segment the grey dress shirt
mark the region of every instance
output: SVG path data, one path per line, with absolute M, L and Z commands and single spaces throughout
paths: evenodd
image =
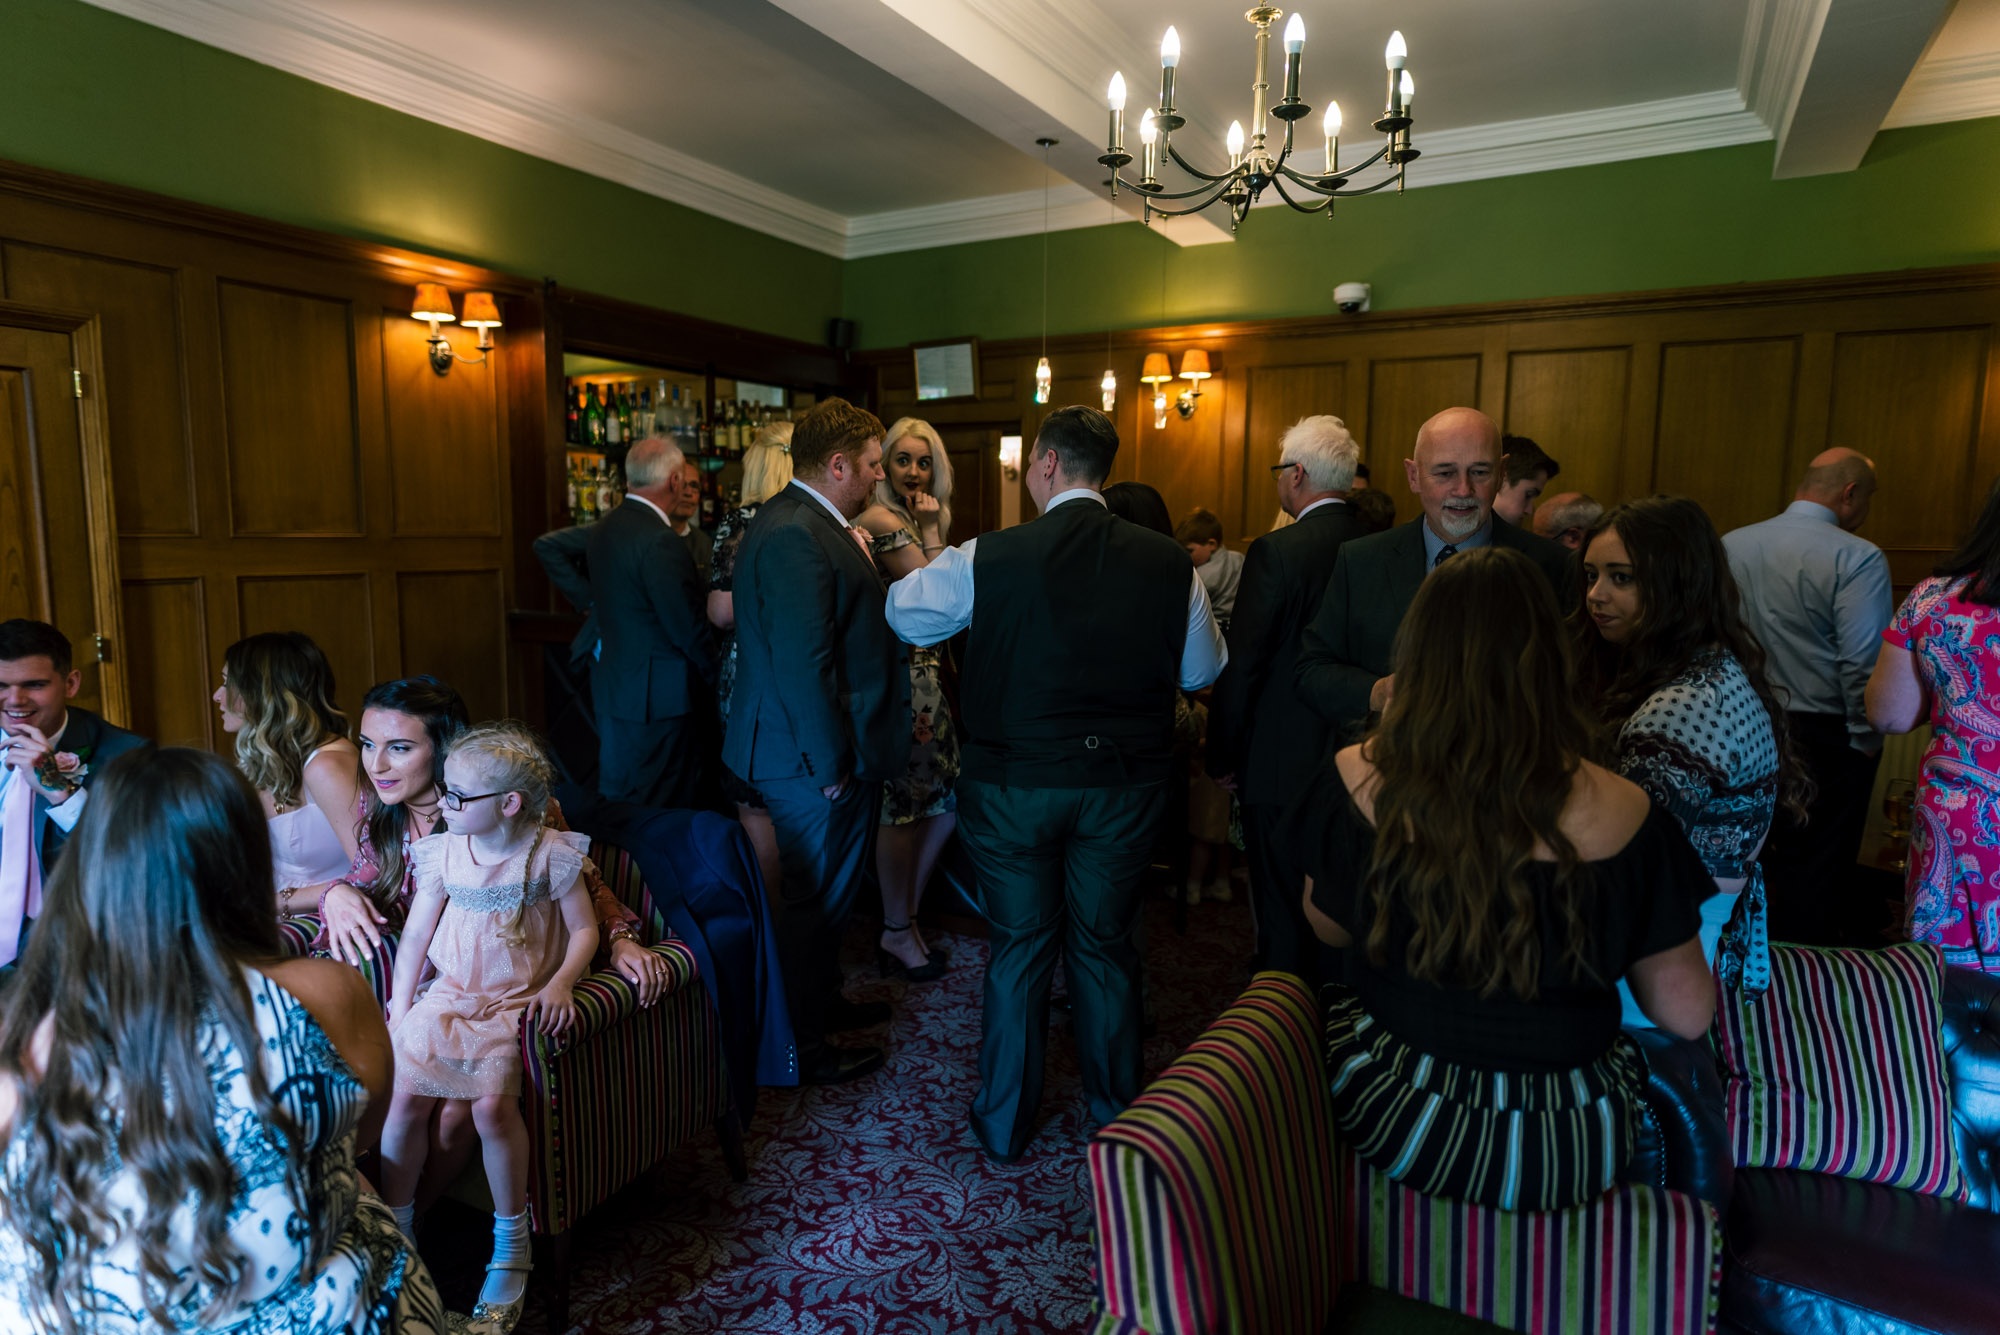
M 1877 546 L 1841 529 L 1832 510 L 1811 501 L 1796 500 L 1780 516 L 1730 532 L 1722 539 L 1742 598 L 1744 617 L 1768 654 L 1768 671 L 1773 684 L 1784 692 L 1787 710 L 1846 717 L 1851 745 L 1870 752 L 1881 744 L 1867 721 L 1863 695 L 1879 649 L 1880 638 L 1894 611 L 1887 560 Z

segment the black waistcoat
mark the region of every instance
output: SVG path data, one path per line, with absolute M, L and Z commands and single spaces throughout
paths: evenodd
M 963 683 L 964 777 L 1019 787 L 1073 788 L 1115 786 L 1163 779 L 1170 770 L 1174 703 L 1187 628 L 1191 568 L 1186 552 L 1169 538 L 1117 518 L 1096 501 L 1084 497 L 1056 507 L 1034 522 L 980 536 L 974 551 L 974 607 Z

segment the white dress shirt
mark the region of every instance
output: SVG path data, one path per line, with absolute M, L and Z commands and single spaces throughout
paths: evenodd
M 852 528 L 851 521 L 841 513 L 838 507 L 825 496 L 806 483 L 795 477 L 787 484 L 804 492 L 835 518 L 842 528 Z
M 886 611 L 890 628 L 905 642 L 922 648 L 945 641 L 971 624 L 974 606 L 974 538 L 942 552 L 927 565 L 912 572 L 890 586 Z M 1211 685 L 1228 661 L 1227 646 L 1212 614 L 1208 594 L 1197 570 L 1191 568 L 1187 634 L 1180 667 L 1180 686 L 1192 691 Z M 1053 496 L 1043 514 L 1065 503 L 1087 499 L 1103 506 L 1102 496 L 1093 488 L 1075 488 Z
M 86 789 L 79 788 L 59 806 L 51 806 L 42 798 L 43 809 L 48 819 L 56 824 L 66 835 L 73 830 L 85 807 L 89 794 Z M 28 781 L 13 767 L 0 767 L 0 802 L 4 802 L 9 785 L 18 781 Z M 60 740 L 67 731 L 68 719 L 65 710 L 64 724 L 49 738 L 51 754 L 61 751 Z M 42 871 L 45 880 L 51 869 L 44 867 Z
M 1301 520 L 1308 514 L 1317 509 L 1327 505 L 1348 504 L 1343 497 L 1324 497 L 1301 510 L 1294 518 L 1294 522 Z
M 627 499 L 640 503 L 653 511 L 672 531 L 674 527 L 674 522 L 661 507 L 636 492 L 627 492 Z

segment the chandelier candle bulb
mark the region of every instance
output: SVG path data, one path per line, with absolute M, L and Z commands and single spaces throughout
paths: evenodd
M 1124 128 L 1123 115 L 1126 98 L 1126 90 L 1121 71 L 1112 76 L 1107 95 L 1110 119 L 1110 133 L 1108 151 L 1110 155 L 1122 154 Z
M 1337 174 L 1338 168 L 1338 138 L 1342 123 L 1340 108 L 1337 102 L 1331 102 L 1323 118 L 1323 127 L 1325 138 L 1325 174 L 1329 176 Z
M 1244 142 L 1244 133 L 1240 122 L 1232 121 L 1226 136 L 1226 144 L 1232 170 L 1241 164 Z
M 1161 61 L 1162 67 L 1159 118 L 1164 121 L 1173 116 L 1173 105 L 1175 70 L 1181 54 L 1180 41 L 1176 28 L 1170 25 L 1163 38 L 1161 46 Z
M 1150 185 L 1155 183 L 1158 154 L 1157 149 L 1157 131 L 1154 112 L 1147 108 L 1143 113 L 1139 131 L 1142 144 L 1142 184 Z
M 1411 74 L 1406 70 L 1401 73 L 1398 90 L 1401 113 L 1407 117 L 1413 116 L 1414 81 Z M 1407 136 L 1407 129 L 1403 132 Z
M 1385 67 L 1391 71 L 1403 71 L 1407 62 L 1407 45 L 1401 31 L 1393 31 L 1385 49 Z
M 1297 104 L 1305 30 L 1301 14 L 1294 12 L 1287 24 L 1284 36 L 1286 55 L 1286 77 L 1284 101 L 1288 104 Z

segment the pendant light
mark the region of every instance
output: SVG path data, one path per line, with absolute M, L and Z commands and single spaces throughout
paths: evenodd
M 1042 254 L 1042 353 L 1035 372 L 1036 386 L 1034 399 L 1037 404 L 1047 404 L 1050 400 L 1052 373 L 1046 352 L 1047 320 L 1049 201 L 1050 178 L 1049 149 L 1060 142 L 1054 138 L 1042 137 L 1035 142 L 1044 149 L 1045 169 L 1044 212 L 1044 244 Z
M 1115 372 L 1111 366 L 1111 333 L 1107 329 L 1107 347 L 1106 368 L 1101 382 L 1102 400 L 1102 409 L 1108 415 L 1113 413 L 1116 405 L 1117 383 Z

